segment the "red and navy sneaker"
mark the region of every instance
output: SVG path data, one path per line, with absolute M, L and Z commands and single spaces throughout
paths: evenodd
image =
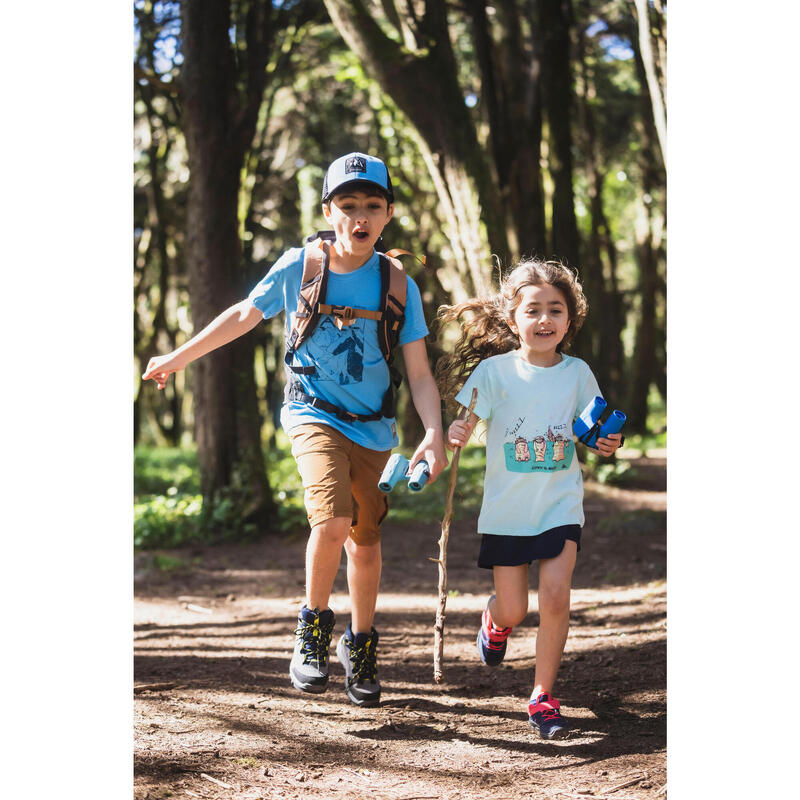
M 494 625 L 489 610 L 489 602 L 482 615 L 482 623 L 477 638 L 477 649 L 481 661 L 488 666 L 497 666 L 503 661 L 506 651 L 508 637 L 512 631 L 511 627 L 499 628 Z M 489 601 L 494 598 L 493 594 Z
M 535 698 L 531 698 L 528 708 L 529 714 L 529 724 L 544 739 L 558 739 L 567 738 L 569 731 L 569 725 L 560 713 L 560 704 L 558 700 L 546 693 L 542 692 Z

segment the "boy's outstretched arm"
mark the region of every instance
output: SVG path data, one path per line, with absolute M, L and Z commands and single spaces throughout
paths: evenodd
M 430 482 L 434 481 L 446 466 L 448 461 L 444 445 L 441 412 L 441 403 L 439 391 L 430 369 L 424 339 L 419 339 L 401 346 L 413 402 L 425 430 L 425 435 L 410 460 L 411 468 L 421 459 L 427 460 L 430 470 Z
M 163 389 L 170 374 L 183 369 L 192 361 L 230 342 L 251 330 L 263 319 L 262 313 L 253 305 L 251 299 L 246 299 L 225 310 L 201 331 L 180 347 L 168 354 L 151 358 L 141 378 L 155 380 L 159 390 Z

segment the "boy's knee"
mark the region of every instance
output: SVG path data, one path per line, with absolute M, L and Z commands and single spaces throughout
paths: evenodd
M 349 561 L 358 566 L 362 565 L 367 566 L 373 565 L 381 561 L 381 551 L 379 541 L 369 544 L 362 544 L 355 541 L 351 538 L 347 538 L 345 544 L 345 548 Z
M 312 530 L 312 535 L 329 543 L 344 545 L 349 536 L 350 528 L 350 519 L 346 517 L 333 517 L 315 525 Z

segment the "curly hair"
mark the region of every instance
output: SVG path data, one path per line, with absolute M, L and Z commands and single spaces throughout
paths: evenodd
M 442 305 L 437 312 L 440 325 L 456 321 L 461 323 L 461 335 L 452 351 L 439 359 L 436 366 L 436 379 L 445 402 L 449 403 L 481 360 L 520 348 L 520 340 L 511 327 L 515 310 L 521 301 L 520 290 L 527 286 L 548 284 L 560 290 L 566 300 L 569 322 L 568 330 L 556 349 L 558 353 L 568 348 L 586 318 L 587 302 L 575 271 L 558 262 L 533 258 L 520 261 L 514 269 L 501 280 L 498 292 L 493 295 L 476 297 L 454 305 Z M 461 319 L 469 314 L 469 319 Z

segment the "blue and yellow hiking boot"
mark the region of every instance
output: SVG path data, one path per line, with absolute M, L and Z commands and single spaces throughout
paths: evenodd
M 528 706 L 529 716 L 529 724 L 544 739 L 558 739 L 567 738 L 569 731 L 569 725 L 560 713 L 560 701 L 543 692 L 532 698 Z
M 511 627 L 499 628 L 494 625 L 489 609 L 489 604 L 494 597 L 492 594 L 482 616 L 482 623 L 477 638 L 477 647 L 479 656 L 482 662 L 489 666 L 497 666 L 503 661 L 506 651 L 508 637 L 512 631 Z
M 320 612 L 317 608 L 310 610 L 304 604 L 298 615 L 298 626 L 296 630 L 295 646 L 289 673 L 292 685 L 300 691 L 315 693 L 325 692 L 328 682 L 328 671 L 329 649 L 335 620 L 333 611 L 329 609 Z
M 345 690 L 348 697 L 354 704 L 361 706 L 377 706 L 380 700 L 380 685 L 377 679 L 377 646 L 379 638 L 378 633 L 373 626 L 370 634 L 360 633 L 353 635 L 349 624 L 344 634 L 340 639 L 337 648 L 337 656 L 344 667 L 346 675 Z

